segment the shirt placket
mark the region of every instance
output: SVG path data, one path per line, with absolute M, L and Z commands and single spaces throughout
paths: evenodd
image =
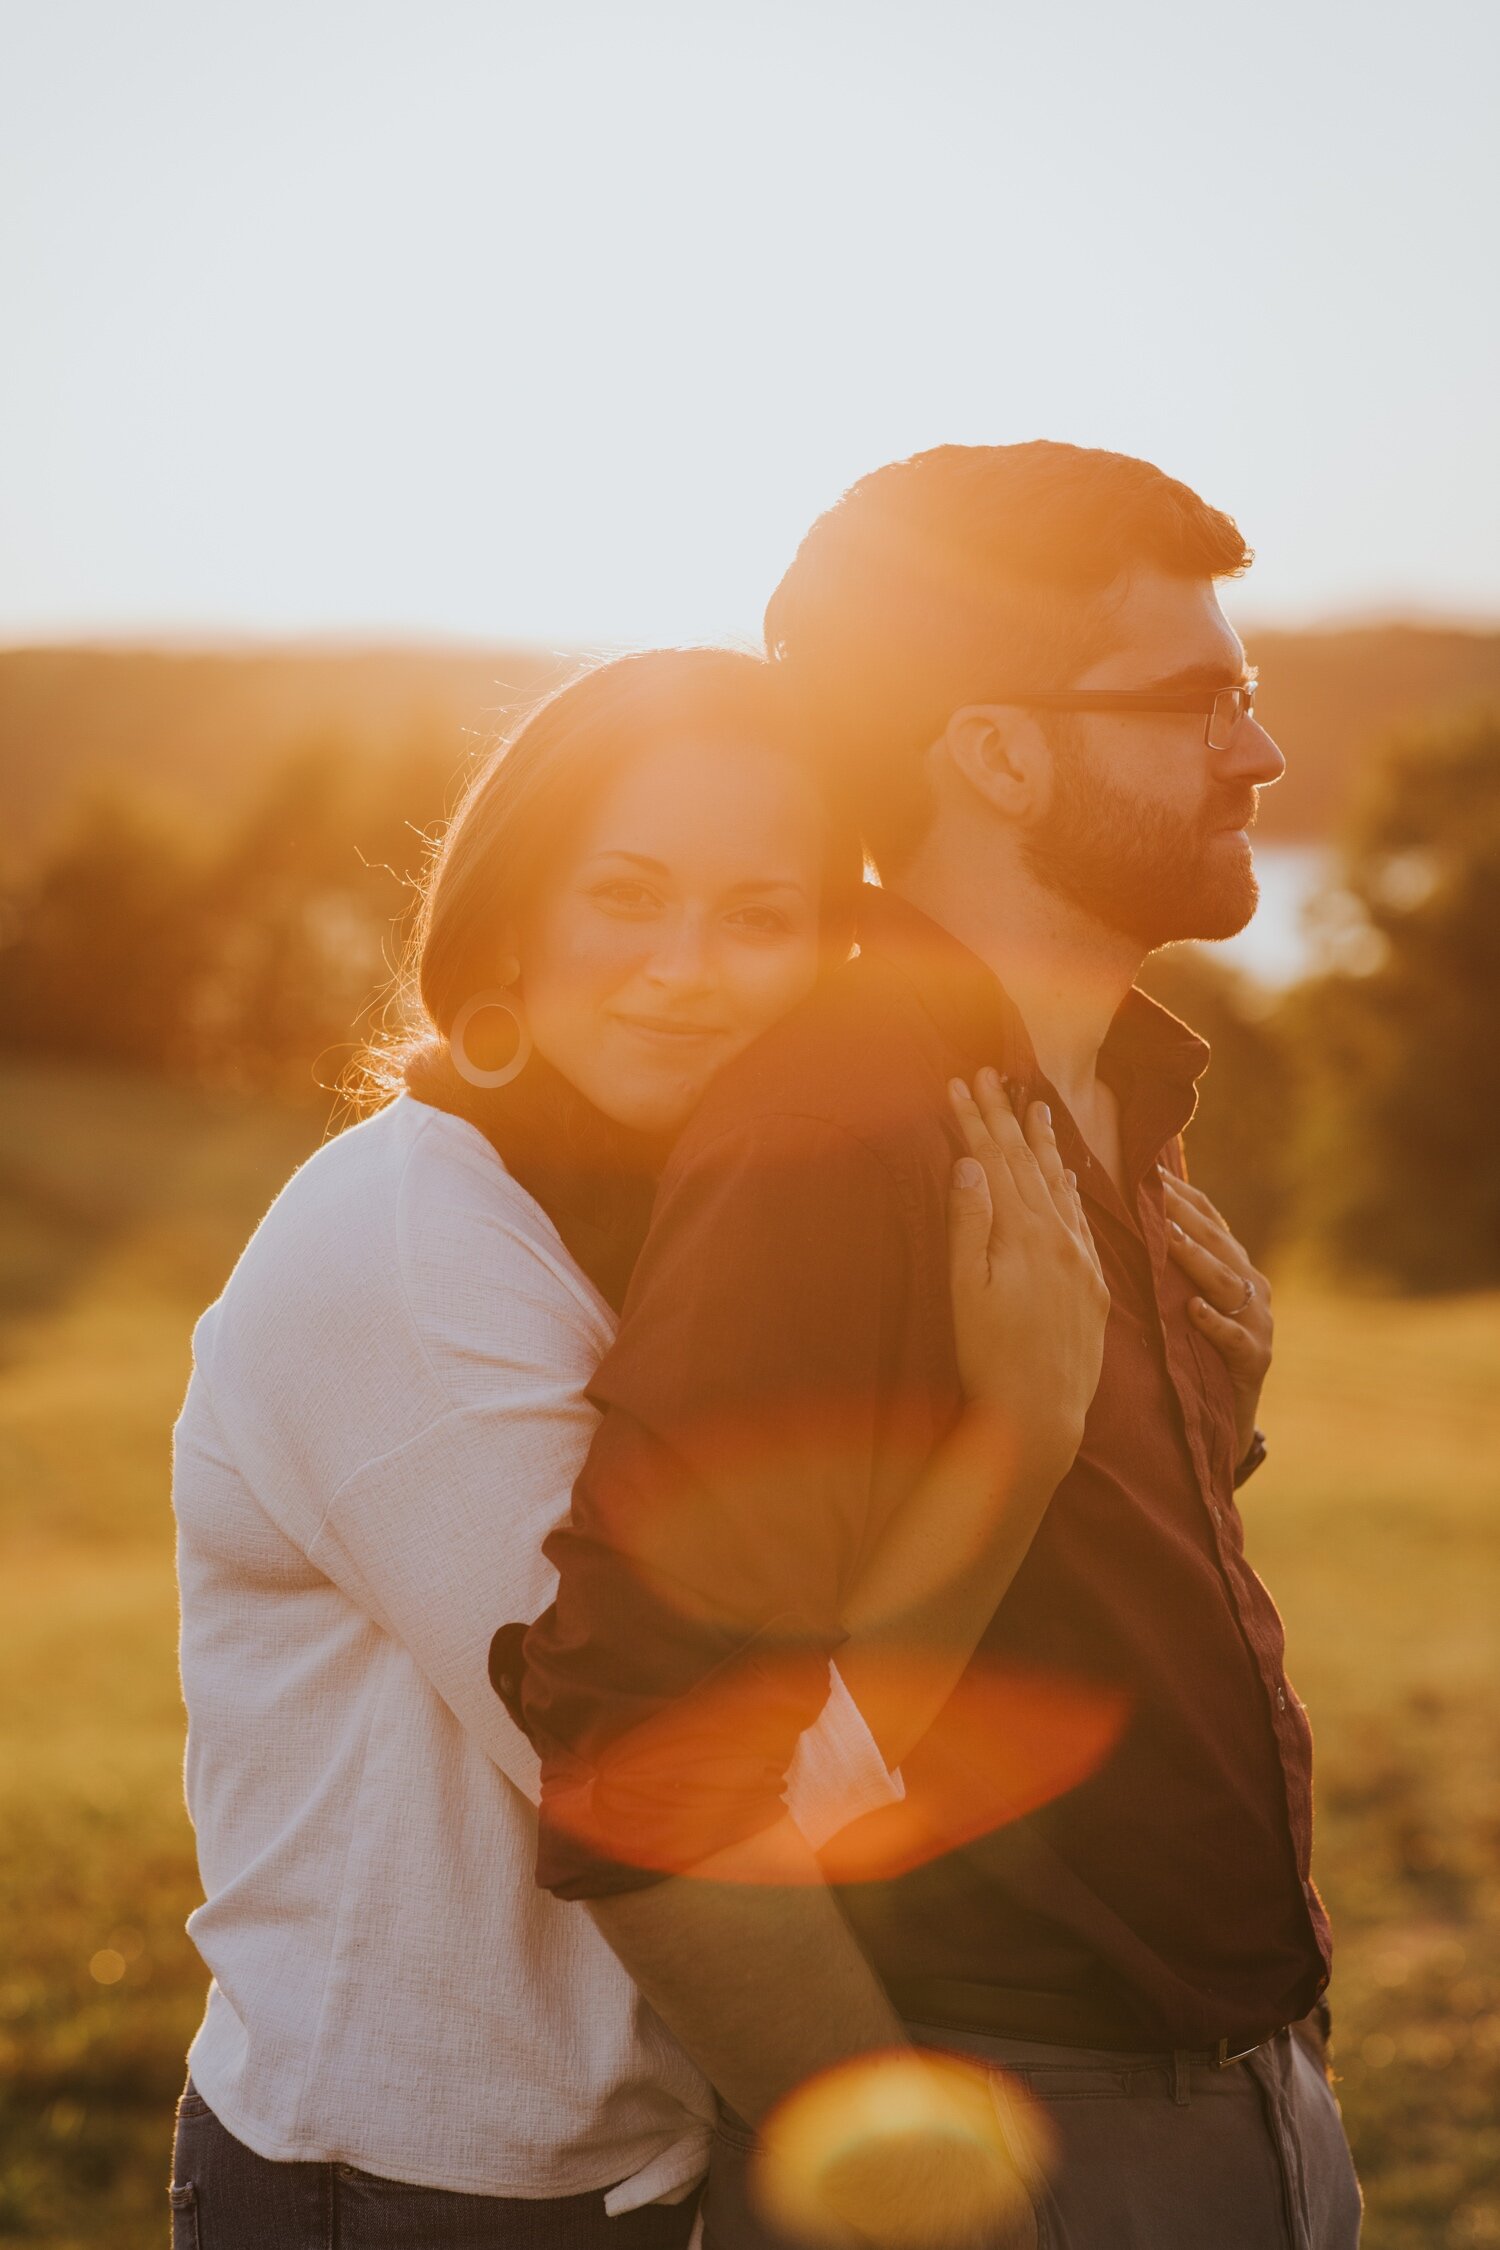
M 1310 1863 L 1311 1830 L 1303 1815 L 1311 1760 L 1310 1734 L 1302 1707 L 1285 1676 L 1282 1637 L 1243 1553 L 1242 1524 L 1232 1491 L 1233 1437 L 1215 1444 L 1196 1354 L 1213 1348 L 1185 1329 L 1179 1336 L 1162 1311 L 1162 1286 L 1170 1260 L 1163 1192 L 1152 1171 L 1145 1172 L 1137 1191 L 1140 1229 L 1150 1261 L 1157 1318 L 1168 1374 L 1180 1406 L 1195 1476 L 1209 1523 L 1218 1565 L 1233 1604 L 1236 1620 L 1261 1682 L 1277 1750 L 1290 1840 L 1314 1938 L 1327 1965 L 1327 1949 L 1311 1907 Z M 1222 1473 L 1212 1457 L 1217 1450 L 1223 1457 Z

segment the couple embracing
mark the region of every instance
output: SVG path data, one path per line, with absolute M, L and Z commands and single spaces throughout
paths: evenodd
M 1103 2250 L 1346 2250 L 1360 2203 L 1325 2065 L 1328 1926 L 1310 1878 L 1311 1744 L 1271 1601 L 1244 1558 L 1235 1493 L 1265 1453 L 1255 1418 L 1271 1340 L 1267 1288 L 1180 1158 L 1207 1048 L 1133 985 L 1153 948 L 1242 928 L 1257 898 L 1248 835 L 1259 789 L 1283 770 L 1215 586 L 1250 561 L 1234 523 L 1144 461 L 1044 443 L 938 449 L 867 476 L 813 527 L 768 606 L 765 653 L 657 651 L 598 666 L 544 702 L 475 778 L 432 866 L 417 937 L 412 1038 L 377 1060 L 389 1098 L 289 1182 L 198 1330 L 176 1455 L 188 1784 L 206 1898 L 189 1925 L 213 1979 L 177 2121 L 173 2240 L 200 2250 L 682 2250 L 835 2242 Z

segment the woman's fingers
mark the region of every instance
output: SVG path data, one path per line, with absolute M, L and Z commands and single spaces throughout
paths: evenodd
M 992 1224 L 998 1224 L 1006 1207 L 1013 1207 L 1017 1194 L 1012 1167 L 993 1127 L 1005 1128 L 1007 1120 L 1012 1134 L 1019 1131 L 1002 1098 L 1003 1115 L 997 1113 L 992 1103 L 988 1119 L 966 1081 L 954 1078 L 949 1085 L 950 1100 L 969 1155 L 980 1164 L 986 1175 L 992 1211 Z
M 1162 1178 L 1171 1189 L 1184 1198 L 1210 1220 L 1226 1232 L 1230 1231 L 1222 1213 L 1202 1189 L 1193 1182 L 1162 1167 Z
M 1003 1159 L 994 1134 L 967 1082 L 956 1077 L 949 1082 L 950 1101 L 969 1153 L 990 1173 L 995 1162 Z
M 1246 1309 L 1254 1295 L 1254 1276 L 1221 1258 L 1174 1221 L 1169 1221 L 1168 1247 L 1173 1258 L 1196 1284 L 1213 1309 L 1227 1316 L 1237 1315 Z
M 982 1160 L 972 1155 L 959 1159 L 953 1167 L 949 1192 L 948 1233 L 951 1270 L 955 1294 L 969 1287 L 983 1287 L 989 1280 L 989 1247 L 994 1214 L 989 1178 Z
M 1016 1191 L 1031 1209 L 1044 1212 L 1050 1203 L 1050 1192 L 1016 1114 L 1005 1083 L 992 1067 L 987 1066 L 976 1073 L 975 1090 L 986 1125 L 1007 1162 Z
M 1208 1198 L 1164 1170 L 1162 1176 L 1167 1212 L 1189 1235 L 1229 1263 L 1249 1267 L 1248 1255 Z
M 1195 1325 L 1222 1355 L 1232 1376 L 1250 1372 L 1262 1356 L 1262 1347 L 1234 1318 L 1218 1310 L 1203 1297 L 1190 1299 L 1189 1314 Z
M 1058 1149 L 1050 1108 L 1043 1102 L 1037 1101 L 1030 1104 L 1026 1112 L 1023 1129 L 1025 1139 L 1058 1213 L 1070 1228 L 1075 1227 L 1075 1199 L 1069 1189 L 1067 1174 Z

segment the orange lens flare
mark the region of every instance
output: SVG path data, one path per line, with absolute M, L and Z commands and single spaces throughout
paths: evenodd
M 868 1485 L 877 1453 L 893 1490 L 914 1490 L 950 1419 L 944 1404 L 919 1393 L 884 1402 L 878 1418 L 873 1397 L 784 1392 L 763 1400 L 755 1414 L 724 1408 L 681 1429 L 629 1478 L 598 1477 L 590 1486 L 587 1533 L 627 1564 L 655 1604 L 715 1630 L 749 1629 L 787 1602 L 787 1542 L 792 1541 L 807 1599 L 820 1615 L 834 1611 L 857 1563 L 850 1544 L 847 1495 Z M 943 1521 L 932 1575 L 958 1575 L 975 1559 L 989 1523 L 965 1528 Z
M 758 1651 L 714 1674 L 692 1695 L 654 1715 L 608 1751 L 594 1775 L 548 1799 L 552 1818 L 596 1855 L 665 1874 L 690 1874 L 747 1831 L 744 1804 L 774 1802 L 801 1723 L 821 1702 L 827 1667 L 821 1653 Z M 1008 1824 L 1075 1787 L 1099 1767 L 1118 1739 L 1129 1710 L 1124 1695 L 1106 1686 L 981 1662 L 973 1664 L 943 1708 L 938 1722 L 904 1765 L 905 1800 L 866 1814 L 821 1848 L 821 1879 L 846 1884 L 891 1879 Z M 754 1881 L 769 1883 L 807 1879 L 805 1864 L 789 1868 L 762 1855 Z M 922 1664 L 913 1661 L 904 1675 L 913 1695 L 926 1692 Z
M 936 2250 L 1008 2239 L 1008 2225 L 1022 2220 L 1051 2160 L 1050 2141 L 1039 2113 L 1014 2083 L 955 2056 L 899 2051 L 868 2056 L 818 2076 L 778 2106 L 762 2127 L 749 2181 L 750 2196 L 766 2222 L 792 2239 L 841 2249 L 877 2240 L 892 2250 Z

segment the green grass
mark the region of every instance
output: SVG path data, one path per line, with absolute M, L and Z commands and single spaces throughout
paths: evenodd
M 1267 1409 L 1274 1454 L 1243 1498 L 1252 1555 L 1277 1596 L 1287 1625 L 1290 1666 L 1314 1719 L 1318 1751 L 1317 1872 L 1333 1917 L 1338 1948 L 1333 1995 L 1339 2090 L 1368 2192 L 1368 2250 L 1500 2244 L 1500 1522 L 1500 1299 L 1490 1296 L 1417 1303 L 1338 1297 L 1296 1284 L 1282 1291 L 1277 1362 Z
M 199 1892 L 180 1792 L 181 1720 L 175 1672 L 167 1439 L 186 1376 L 191 1319 L 216 1292 L 262 1207 L 321 1132 L 321 1116 L 65 1069 L 8 1066 L 0 1078 L 0 1917 L 14 1936 L 0 1964 L 0 2241 L 47 2250 L 144 2250 L 163 2241 L 170 2113 L 205 1982 L 181 1925 Z M 1318 1870 L 1340 1938 L 1334 1997 L 1340 2091 L 1369 2195 L 1368 2250 L 1461 2250 L 1500 2243 L 1500 1481 L 1500 1299 L 1410 1304 L 1343 1297 L 1291 1275 L 1280 1286 L 1279 1358 L 1268 1410 L 1273 1458 L 1244 1496 L 1251 1550 L 1286 1614 L 1293 1672 L 1313 1712 L 1319 1747 Z
M 188 1371 L 191 1322 L 217 1292 L 251 1228 L 282 1179 L 321 1136 L 321 1115 L 204 1096 L 94 1072 L 6 1065 L 0 1074 L 0 1918 L 8 1937 L 0 1969 L 0 2241 L 60 2250 L 135 2250 L 164 2241 L 170 2117 L 206 1981 L 181 1924 L 200 1894 L 180 1786 L 183 1724 L 176 1674 L 168 1441 Z

